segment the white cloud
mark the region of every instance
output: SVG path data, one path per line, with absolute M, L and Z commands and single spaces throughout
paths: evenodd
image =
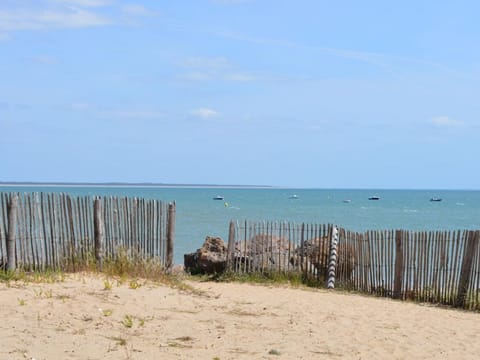
M 0 10 L 0 31 L 31 30 L 38 30 L 52 28 L 76 28 L 107 25 L 112 23 L 109 19 L 93 12 L 78 8 L 70 8 L 63 10 L 9 10 L 11 11 Z
M 112 0 L 50 0 L 51 3 L 54 3 L 68 5 L 72 5 L 84 7 L 101 7 L 106 6 L 112 4 Z
M 37 30 L 61 28 L 78 28 L 102 26 L 116 24 L 126 24 L 134 18 L 159 15 L 159 13 L 138 4 L 129 4 L 121 6 L 114 6 L 114 0 L 43 0 L 35 5 L 29 6 L 0 6 L 0 40 L 8 40 L 8 33 L 13 31 L 26 30 Z M 105 12 L 106 10 L 113 10 L 109 13 L 117 15 L 106 16 Z M 125 18 L 120 18 L 122 13 Z
M 454 119 L 451 118 L 447 116 L 439 116 L 434 118 L 430 119 L 430 123 L 436 126 L 443 127 L 456 127 L 463 126 L 464 122 Z
M 358 62 L 362 62 L 381 69 L 396 78 L 402 78 L 403 71 L 402 70 L 406 65 L 418 67 L 419 66 L 438 70 L 443 72 L 454 73 L 450 68 L 440 63 L 436 63 L 410 57 L 402 56 L 397 56 L 384 53 L 379 53 L 364 51 L 352 50 L 308 45 L 303 43 L 280 39 L 251 36 L 246 34 L 224 30 L 215 29 L 210 32 L 217 36 L 237 41 L 263 45 L 287 48 L 296 49 L 308 49 L 329 56 L 347 59 Z M 218 3 L 235 3 L 236 0 L 211 0 Z
M 255 80 L 257 78 L 256 77 L 250 74 L 244 73 L 229 73 L 224 76 L 224 79 L 228 81 L 246 82 Z
M 71 8 L 70 11 L 66 12 L 44 11 L 38 18 L 39 20 L 45 24 L 49 24 L 55 27 L 62 27 L 71 28 L 82 27 L 99 26 L 111 24 L 110 20 L 104 17 L 89 11 L 77 8 Z
M 212 109 L 206 108 L 201 108 L 191 111 L 191 114 L 197 117 L 199 117 L 203 119 L 207 119 L 217 117 L 219 116 L 219 113 L 216 111 Z
M 124 5 L 121 9 L 124 14 L 132 16 L 141 17 L 150 16 L 154 16 L 159 15 L 159 12 L 152 10 L 148 9 L 145 7 L 141 5 L 137 4 L 127 4 L 129 5 Z

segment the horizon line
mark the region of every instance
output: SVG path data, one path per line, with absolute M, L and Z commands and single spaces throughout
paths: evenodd
M 310 187 L 287 186 L 281 185 L 262 185 L 240 184 L 217 184 L 187 183 L 167 183 L 145 182 L 74 182 L 58 182 L 24 181 L 0 181 L 0 186 L 44 186 L 48 187 L 53 186 L 73 186 L 77 187 L 82 186 L 97 186 L 101 187 L 105 186 L 120 187 L 124 186 L 129 187 L 182 187 L 187 188 L 191 187 L 202 188 L 241 188 L 264 189 L 285 189 L 312 190 L 316 189 L 329 190 L 402 190 L 445 191 L 480 191 L 480 189 L 468 188 L 413 188 L 363 187 Z
M 30 185 L 39 186 L 116 186 L 159 187 L 234 187 L 257 188 L 272 188 L 275 186 L 267 185 L 232 184 L 220 184 L 180 183 L 167 183 L 145 182 L 47 182 L 25 181 L 0 181 L 0 186 L 26 186 Z

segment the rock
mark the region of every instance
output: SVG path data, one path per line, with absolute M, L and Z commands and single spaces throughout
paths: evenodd
M 327 275 L 330 255 L 330 238 L 326 236 L 324 237 L 319 237 L 307 240 L 301 245 L 296 248 L 295 253 L 300 264 L 304 263 L 303 259 L 308 260 L 308 266 L 312 265 L 315 269 L 317 274 L 326 279 Z M 339 243 L 337 249 L 337 277 L 341 271 L 343 276 L 346 279 L 350 278 L 354 265 L 354 253 L 351 246 L 343 243 Z
M 195 274 L 211 274 L 224 272 L 226 268 L 227 252 L 227 247 L 224 241 L 219 237 L 213 237 L 207 236 L 203 245 L 196 252 L 188 254 L 184 254 L 184 261 L 185 271 Z
M 295 249 L 296 261 L 303 272 L 305 267 L 308 269 L 314 268 L 314 272 L 322 278 L 326 278 L 328 266 L 330 250 L 330 239 L 326 236 L 324 237 L 318 237 L 306 240 Z
M 170 273 L 175 275 L 179 275 L 183 273 L 184 273 L 184 265 L 180 264 L 175 264 L 172 268 Z
M 246 242 L 242 241 L 236 243 L 234 251 L 234 261 L 238 264 L 246 264 L 247 268 L 253 267 L 254 270 L 269 270 L 285 270 L 292 267 L 292 256 L 294 252 L 294 245 L 287 239 L 282 237 L 278 237 L 274 235 L 262 234 L 258 234 Z
M 246 241 L 240 241 L 235 243 L 233 258 L 235 268 L 258 271 L 282 271 L 287 270 L 312 271 L 321 279 L 326 279 L 330 252 L 330 240 L 327 236 L 313 238 L 305 241 L 300 245 L 296 245 L 286 238 L 267 234 L 259 234 Z M 221 273 L 226 270 L 227 252 L 227 246 L 221 238 L 207 236 L 203 245 L 196 252 L 184 255 L 184 263 L 185 271 L 194 274 L 208 274 Z M 354 265 L 353 250 L 350 245 L 340 243 L 338 246 L 337 275 L 346 280 L 350 278 Z
M 194 273 L 198 273 L 197 268 L 197 259 L 198 257 L 196 252 L 192 253 L 186 254 L 184 254 L 184 270 L 187 272 Z

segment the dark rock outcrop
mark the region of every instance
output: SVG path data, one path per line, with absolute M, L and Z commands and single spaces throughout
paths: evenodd
M 185 271 L 195 274 L 211 274 L 224 272 L 226 268 L 227 252 L 227 248 L 225 242 L 219 237 L 213 237 L 207 236 L 203 245 L 196 252 L 188 254 L 184 254 L 184 261 Z

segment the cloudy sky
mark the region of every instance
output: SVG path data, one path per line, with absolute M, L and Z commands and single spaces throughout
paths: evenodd
M 257 184 L 298 187 L 339 188 L 423 188 L 480 189 L 480 21 L 480 3 L 473 1 L 406 1 L 393 3 L 382 1 L 193 0 L 189 1 L 104 0 L 0 0 L 0 181 L 139 182 L 224 184 Z

